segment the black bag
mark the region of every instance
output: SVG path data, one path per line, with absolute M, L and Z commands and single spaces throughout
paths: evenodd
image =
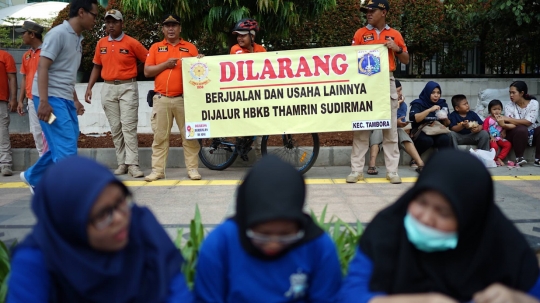
M 156 93 L 154 90 L 149 90 L 147 96 L 147 100 L 149 107 L 153 107 L 153 98 Z

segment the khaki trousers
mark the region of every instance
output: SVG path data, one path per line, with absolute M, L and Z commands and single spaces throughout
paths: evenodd
M 35 142 L 36 148 L 38 152 L 40 157 L 48 150 L 48 146 L 42 130 L 34 103 L 32 99 L 28 99 L 28 108 L 27 106 L 28 111 L 30 130 L 33 136 Z
M 398 144 L 397 121 L 397 111 L 398 107 L 397 92 L 395 84 L 395 80 L 393 76 L 390 77 L 391 115 L 391 128 L 382 130 L 383 136 L 382 146 L 384 154 L 387 172 L 397 172 L 400 156 Z M 369 148 L 369 140 L 371 132 L 369 131 L 355 131 L 353 137 L 353 141 L 351 157 L 351 171 L 363 172 L 365 161 L 365 156 Z
M 137 82 L 132 82 L 128 83 L 115 85 L 113 84 L 103 83 L 101 94 L 102 106 L 110 125 L 113 142 L 115 146 L 117 161 L 118 165 L 124 164 L 131 165 L 139 165 L 137 128 L 138 120 L 138 113 L 139 101 L 138 86 Z
M 183 97 L 176 97 L 172 98 L 156 95 L 153 99 L 153 107 L 151 119 L 151 126 L 154 133 L 154 140 L 152 146 L 152 170 L 158 173 L 164 173 L 166 165 L 169 148 L 169 139 L 170 133 L 173 123 L 174 118 L 181 133 L 185 164 L 188 170 L 198 168 L 198 155 L 200 148 L 199 140 L 190 140 L 186 139 L 185 126 L 184 101 Z
M 7 167 L 11 168 L 12 164 L 12 156 L 10 140 L 9 131 L 10 117 L 10 113 L 8 109 L 8 101 L 0 101 L 0 167 L 8 166 Z

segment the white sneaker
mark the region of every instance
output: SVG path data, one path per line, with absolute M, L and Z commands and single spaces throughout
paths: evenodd
M 20 173 L 20 177 L 21 181 L 22 181 L 28 186 L 30 190 L 32 195 L 34 195 L 34 190 L 33 185 L 32 187 L 30 183 L 29 183 L 25 177 L 24 173 L 25 173 L 24 171 Z
M 352 171 L 347 177 L 346 180 L 347 183 L 355 183 L 359 181 L 363 181 L 364 179 L 363 172 Z
M 188 175 L 191 180 L 200 180 L 202 178 L 197 169 L 189 169 L 188 171 Z
M 386 176 L 386 179 L 390 181 L 390 183 L 394 184 L 398 184 L 402 183 L 402 181 L 400 177 L 397 172 L 388 172 Z

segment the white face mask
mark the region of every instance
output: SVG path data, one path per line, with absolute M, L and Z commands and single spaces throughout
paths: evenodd
M 426 252 L 430 252 L 443 251 L 456 248 L 458 241 L 458 237 L 457 232 L 444 232 L 425 225 L 420 222 L 409 213 L 408 212 L 404 219 L 404 226 L 406 230 L 408 239 L 417 249 Z

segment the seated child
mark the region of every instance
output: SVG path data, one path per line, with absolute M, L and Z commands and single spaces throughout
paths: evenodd
M 199 255 L 194 286 L 195 302 L 261 303 L 280 302 L 336 302 L 337 294 L 341 285 L 342 274 L 335 246 L 330 238 L 303 210 L 305 202 L 306 189 L 304 179 L 297 170 L 277 157 L 270 155 L 262 158 L 250 171 L 238 189 L 236 204 L 236 214 L 213 230 L 203 242 Z
M 504 117 L 501 113 L 503 108 L 502 101 L 494 99 L 490 102 L 488 106 L 488 110 L 490 115 L 485 119 L 483 125 L 483 129 L 489 133 L 490 137 L 490 148 L 493 148 L 497 153 L 494 160 L 496 161 L 498 166 L 504 166 L 503 158 L 504 160 L 509 152 L 512 146 L 510 142 L 505 139 L 506 135 L 506 129 L 516 128 L 514 124 L 506 124 L 504 121 Z M 498 147 L 502 147 L 500 153 L 498 151 Z
M 404 101 L 405 99 L 402 93 L 402 86 L 399 80 L 395 80 L 398 96 L 397 122 L 398 130 L 397 128 L 398 136 L 399 148 L 403 149 L 412 157 L 411 166 L 419 173 L 422 171 L 424 164 L 413 143 L 412 139 L 408 133 L 410 129 L 409 123 L 405 119 L 407 112 L 407 105 Z M 382 130 L 374 130 L 370 136 L 370 161 L 367 173 L 371 175 L 376 175 L 378 172 L 375 166 L 377 156 L 380 151 L 380 147 L 382 143 Z
M 464 95 L 459 94 L 452 97 L 452 106 L 454 107 L 454 111 L 448 117 L 451 122 L 449 127 L 451 131 L 451 135 L 454 147 L 456 148 L 460 145 L 477 145 L 478 148 L 484 150 L 489 150 L 489 134 L 483 131 L 482 126 L 483 122 L 475 112 L 469 110 L 469 103 Z

